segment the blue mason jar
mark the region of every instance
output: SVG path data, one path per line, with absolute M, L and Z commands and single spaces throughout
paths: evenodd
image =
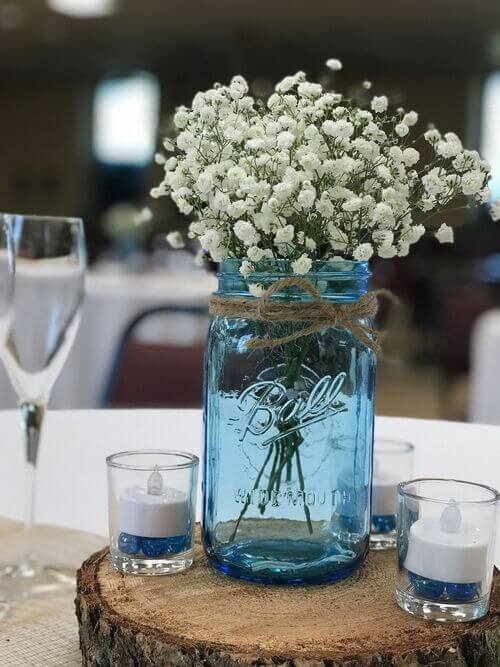
M 210 563 L 222 573 L 247 580 L 275 584 L 321 583 L 346 578 L 360 566 L 366 555 L 369 541 L 376 355 L 348 329 L 327 326 L 320 331 L 273 347 L 247 349 L 247 342 L 255 338 L 280 338 L 305 328 L 304 322 L 271 322 L 240 317 L 215 315 L 211 319 L 206 358 L 205 405 L 205 454 L 203 488 L 203 544 Z M 333 262 L 316 262 L 306 277 L 329 302 L 341 304 L 358 300 L 366 292 L 369 273 L 367 263 L 340 260 Z M 246 282 L 239 272 L 240 260 L 226 260 L 220 265 L 218 296 L 251 299 L 247 283 L 258 283 L 266 287 L 287 276 L 284 262 L 270 262 L 265 271 L 252 274 Z M 311 296 L 294 286 L 271 297 L 284 301 L 311 301 Z

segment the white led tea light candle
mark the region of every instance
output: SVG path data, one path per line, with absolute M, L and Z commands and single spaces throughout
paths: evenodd
M 489 538 L 481 529 L 463 521 L 458 504 L 450 504 L 444 508 L 440 517 L 428 517 L 419 519 L 411 525 L 408 537 L 408 550 L 404 565 L 408 571 L 421 577 L 438 581 L 465 584 L 483 581 L 487 570 Z

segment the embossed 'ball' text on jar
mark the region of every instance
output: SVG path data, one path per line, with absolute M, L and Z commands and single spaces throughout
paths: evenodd
M 222 573 L 257 582 L 283 584 L 321 583 L 341 579 L 353 573 L 365 559 L 369 543 L 376 355 L 358 328 L 324 325 L 320 329 L 284 342 L 279 340 L 304 330 L 305 321 L 273 321 L 223 312 L 212 316 L 206 358 L 205 405 L 205 455 L 203 485 L 203 543 L 210 563 Z M 328 304 L 353 304 L 366 294 L 369 271 L 365 262 L 343 261 L 315 263 L 306 277 Z M 253 273 L 246 282 L 239 273 L 240 261 L 228 259 L 220 265 L 218 296 L 252 303 L 258 299 L 250 295 L 248 285 L 255 283 L 267 288 L 290 275 L 282 262 L 270 262 L 265 272 Z M 312 302 L 312 296 L 297 286 L 286 286 L 271 298 L 284 305 Z M 275 339 L 272 345 L 250 348 L 248 342 L 255 339 Z M 370 320 L 357 320 L 366 333 Z

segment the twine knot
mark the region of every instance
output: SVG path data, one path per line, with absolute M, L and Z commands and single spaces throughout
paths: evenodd
M 379 334 L 366 322 L 375 318 L 378 308 L 378 298 L 385 297 L 396 303 L 396 298 L 390 291 L 383 289 L 371 291 L 352 302 L 342 303 L 332 303 L 322 298 L 320 292 L 308 279 L 295 276 L 290 276 L 276 281 L 257 299 L 245 297 L 225 297 L 218 295 L 211 295 L 209 303 L 210 314 L 228 317 L 236 317 L 271 322 L 298 321 L 306 323 L 304 327 L 288 335 L 276 338 L 253 338 L 245 344 L 248 349 L 275 347 L 317 332 L 326 327 L 347 328 L 362 342 L 377 354 L 380 352 Z M 280 300 L 270 298 L 276 293 L 288 287 L 296 287 L 311 295 L 312 301 L 305 302 L 292 299 Z

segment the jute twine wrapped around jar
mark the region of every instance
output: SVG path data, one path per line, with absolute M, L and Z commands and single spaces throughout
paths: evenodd
M 248 349 L 275 347 L 317 332 L 326 327 L 336 327 L 348 329 L 362 342 L 377 354 L 381 351 L 378 332 L 366 323 L 377 315 L 379 297 L 383 297 L 397 303 L 397 298 L 389 291 L 384 289 L 372 290 L 355 301 L 343 303 L 334 303 L 322 298 L 320 292 L 308 279 L 295 276 L 290 276 L 276 281 L 266 290 L 260 298 L 234 297 L 211 295 L 209 302 L 209 314 L 227 317 L 233 317 L 270 322 L 304 322 L 306 326 L 288 335 L 275 338 L 254 338 L 245 344 Z M 290 287 L 296 287 L 312 295 L 312 301 L 307 302 L 291 300 L 271 299 L 274 294 Z

